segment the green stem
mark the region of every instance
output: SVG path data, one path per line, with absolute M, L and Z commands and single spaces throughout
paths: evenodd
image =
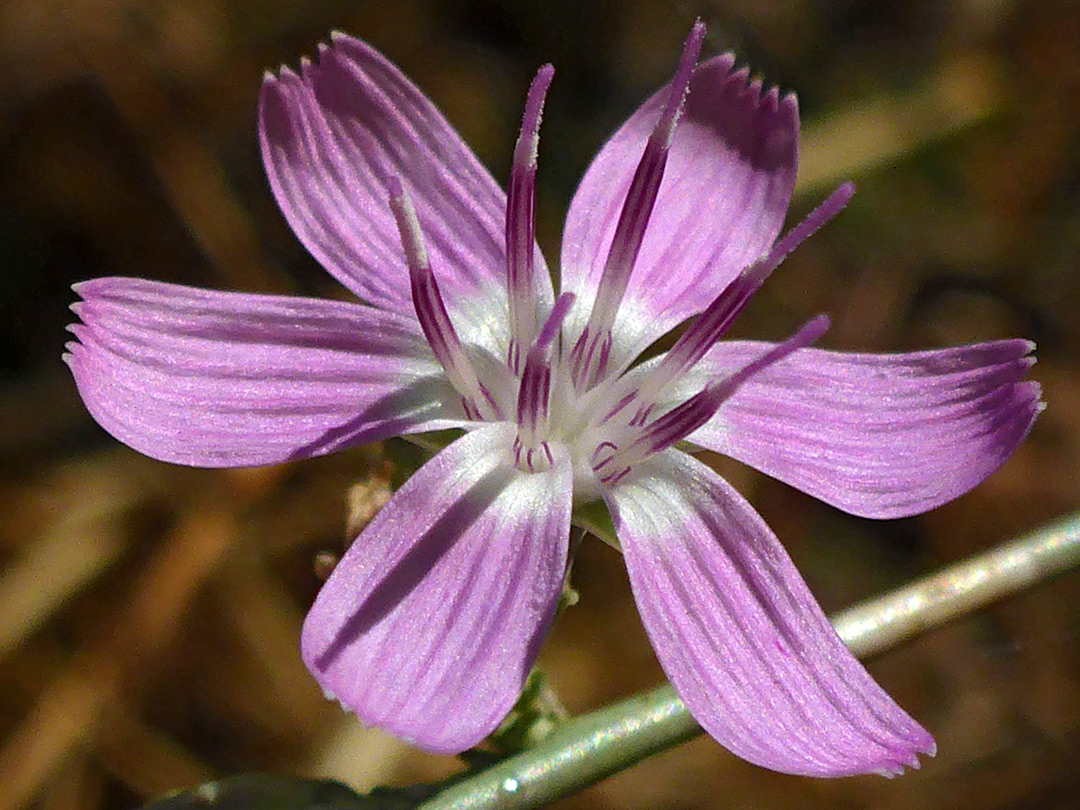
M 420 806 L 424 810 L 504 810 L 539 807 L 595 783 L 642 760 L 695 737 L 702 732 L 670 685 L 665 685 L 568 722 L 537 745 L 445 789 Z M 831 620 L 845 642 L 860 657 L 869 657 L 908 639 L 1080 564 L 1080 512 L 1027 535 L 838 614 Z

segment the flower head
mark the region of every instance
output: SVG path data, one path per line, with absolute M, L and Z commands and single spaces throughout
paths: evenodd
M 602 500 L 612 517 L 645 627 L 673 685 L 708 732 L 738 755 L 779 771 L 827 776 L 900 770 L 934 748 L 932 738 L 885 694 L 840 641 L 772 532 L 742 497 L 685 449 L 706 448 L 728 454 L 849 512 L 878 518 L 917 514 L 966 492 L 1001 465 L 1025 436 L 1040 407 L 1038 385 L 1024 381 L 1033 345 L 1017 339 L 911 355 L 852 355 L 808 348 L 829 325 L 821 315 L 778 344 L 720 340 L 751 297 L 791 250 L 844 206 L 854 190 L 844 184 L 801 224 L 779 236 L 795 182 L 799 129 L 796 98 L 763 87 L 727 55 L 697 63 L 705 27 L 692 29 L 673 81 L 646 102 L 601 148 L 568 209 L 561 260 L 562 292 L 557 296 L 534 236 L 534 194 L 541 116 L 554 70 L 542 67 L 530 87 L 506 195 L 424 95 L 384 57 L 363 42 L 336 33 L 315 61 L 265 77 L 260 103 L 261 150 L 276 199 L 300 240 L 363 304 L 205 291 L 135 279 L 99 279 L 81 284 L 67 360 L 91 414 L 117 438 L 156 458 L 206 467 L 275 463 L 393 436 L 449 428 L 464 432 L 411 477 L 357 539 L 320 592 L 303 628 L 303 658 L 325 690 L 364 719 L 439 752 L 459 752 L 489 735 L 514 703 L 554 614 L 568 566 L 568 537 L 576 506 Z M 657 337 L 693 318 L 669 352 L 634 364 Z

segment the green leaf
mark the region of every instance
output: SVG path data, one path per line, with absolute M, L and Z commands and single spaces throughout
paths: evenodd
M 617 550 L 621 551 L 612 521 L 605 504 L 602 500 L 594 501 L 575 506 L 572 515 L 572 524 L 584 529 Z
M 535 667 L 529 674 L 520 697 L 503 723 L 488 737 L 488 741 L 498 753 L 500 758 L 531 747 L 550 735 L 569 715 L 558 700 L 542 672 Z

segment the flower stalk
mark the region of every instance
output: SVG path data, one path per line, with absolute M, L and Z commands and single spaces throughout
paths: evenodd
M 421 810 L 522 810 L 540 807 L 585 788 L 635 764 L 698 736 L 702 731 L 669 684 L 665 685 L 567 722 L 534 747 L 447 788 L 419 806 Z M 863 659 L 883 653 L 919 635 L 1080 566 L 1080 513 L 1076 513 L 973 557 L 838 613 L 829 619 L 851 651 Z

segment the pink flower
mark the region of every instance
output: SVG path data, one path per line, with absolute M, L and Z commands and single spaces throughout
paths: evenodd
M 722 478 L 682 449 L 706 448 L 728 454 L 848 512 L 882 519 L 920 513 L 967 492 L 1002 464 L 1025 436 L 1040 408 L 1038 385 L 1024 381 L 1034 346 L 1023 339 L 904 355 L 854 355 L 806 348 L 828 325 L 819 316 L 782 344 L 718 340 L 786 253 L 843 207 L 853 190 L 844 184 L 808 219 L 778 240 L 796 176 L 799 128 L 796 99 L 761 87 L 727 55 L 696 64 L 705 28 L 692 30 L 674 80 L 633 114 L 600 151 L 570 204 L 561 259 L 563 293 L 557 297 L 533 234 L 533 200 L 541 109 L 554 71 L 542 67 L 531 87 L 506 195 L 425 96 L 373 47 L 338 34 L 313 63 L 264 79 L 259 134 L 270 185 L 289 223 L 314 256 L 366 304 L 205 291 L 142 280 L 109 278 L 82 283 L 68 362 L 90 413 L 116 438 L 153 457 L 202 467 L 271 464 L 399 435 L 449 428 L 465 431 L 417 472 L 359 536 L 322 589 L 303 627 L 302 655 L 320 685 L 362 718 L 437 752 L 459 752 L 488 736 L 513 705 L 552 619 L 568 567 L 568 536 L 577 505 L 603 500 L 612 516 L 643 620 L 667 676 L 705 730 L 734 753 L 772 769 L 821 776 L 900 771 L 934 749 L 933 738 L 890 699 L 842 644 L 771 530 Z M 636 366 L 633 362 L 658 336 L 697 316 L 669 353 Z

